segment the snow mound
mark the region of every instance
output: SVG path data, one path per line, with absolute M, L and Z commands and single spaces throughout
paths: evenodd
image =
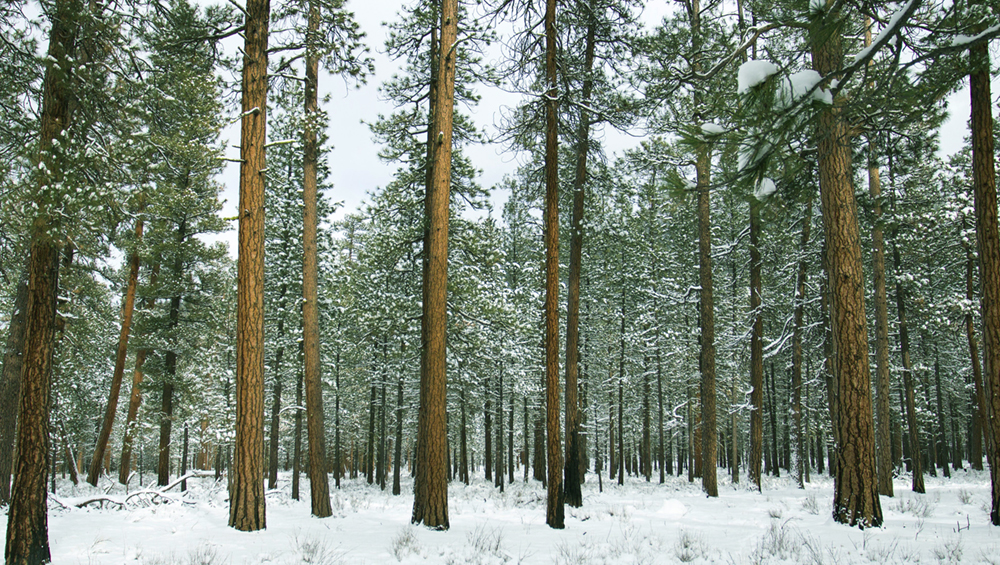
M 670 519 L 678 519 L 688 512 L 688 507 L 677 499 L 667 499 L 658 513 L 662 517 Z
M 738 93 L 742 94 L 765 81 L 771 76 L 778 72 L 778 67 L 769 61 L 753 60 L 749 60 L 740 66 L 738 72 Z

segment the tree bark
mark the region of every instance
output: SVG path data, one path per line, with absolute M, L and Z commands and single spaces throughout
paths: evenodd
M 138 411 L 142 400 L 141 384 L 144 378 L 143 366 L 150 350 L 143 348 L 137 351 L 133 375 L 132 386 L 123 437 L 122 453 L 119 466 L 119 482 L 125 486 L 128 482 L 131 469 L 131 460 L 134 437 L 137 426 Z M 154 262 L 150 272 L 149 286 L 155 288 L 160 267 L 159 262 Z M 154 307 L 156 299 L 149 297 L 143 301 L 143 308 L 148 311 Z
M 763 411 L 764 407 L 763 372 L 763 323 L 762 300 L 762 260 L 760 250 L 760 203 L 750 202 L 750 305 L 752 320 L 750 351 L 751 355 L 750 366 L 751 402 L 750 433 L 750 458 L 748 472 L 750 480 L 757 491 L 761 491 L 761 464 L 764 456 L 763 449 Z
M 990 437 L 988 431 L 985 433 L 989 419 L 986 412 L 986 401 L 982 370 L 973 314 L 970 309 L 965 315 L 965 322 L 966 336 L 969 349 L 973 380 L 972 403 L 972 423 L 969 440 L 970 444 L 969 454 L 970 466 L 976 470 L 983 470 L 983 454 L 982 447 L 984 438 Z M 974 298 L 975 256 L 969 243 L 963 242 L 966 254 L 966 299 L 971 304 Z M 966 226 L 963 218 L 963 232 Z
M 303 228 L 303 303 L 302 307 L 304 362 L 304 386 L 305 390 L 309 461 L 309 473 L 312 515 L 321 518 L 332 515 L 327 472 L 325 430 L 319 339 L 317 229 L 317 175 L 318 157 L 317 128 L 318 102 L 318 49 L 315 45 L 319 31 L 320 21 L 320 8 L 318 0 L 310 0 L 306 39 L 305 122 L 303 133 L 303 193 L 304 205 Z
M 559 333 L 558 326 L 558 300 L 559 284 L 558 265 L 559 241 L 558 200 L 558 81 L 556 61 L 556 0 L 547 0 L 545 14 L 545 61 L 547 90 L 545 96 L 546 119 L 545 150 L 545 181 L 546 189 L 544 219 L 545 263 L 545 362 L 546 384 L 546 445 L 548 473 L 546 523 L 554 529 L 564 529 L 564 505 L 562 487 L 563 462 L 560 429 L 558 350 Z
M 234 479 L 230 499 L 230 526 L 243 531 L 254 531 L 266 528 L 263 480 L 264 378 L 264 203 L 267 84 L 267 49 L 270 0 L 247 0 L 243 68 L 239 220 L 236 359 L 236 415 L 235 458 L 232 470 Z
M 302 411 L 301 407 L 303 403 L 303 373 L 301 369 L 298 372 L 296 383 L 296 401 L 293 452 L 293 461 L 292 490 L 291 497 L 295 500 L 299 500 L 300 490 L 300 484 L 302 440 Z M 357 454 L 355 450 L 354 465 L 356 471 Z M 357 478 L 355 474 L 352 478 Z
M 910 357 L 910 348 L 904 289 L 901 282 L 902 276 L 898 246 L 893 244 L 893 262 L 896 275 L 896 296 L 898 320 L 898 330 L 903 369 L 903 381 L 905 396 L 905 405 L 907 421 L 909 453 L 912 469 L 912 492 L 925 493 L 923 474 L 923 462 L 920 444 L 920 433 L 916 415 L 915 392 Z
M 134 309 L 135 298 L 139 269 L 139 260 L 138 245 L 142 238 L 143 226 L 143 220 L 138 218 L 135 225 L 136 247 L 131 253 L 129 261 L 129 273 L 122 315 L 122 321 L 110 391 L 104 417 L 88 473 L 87 482 L 96 487 L 101 470 L 101 466 L 110 436 L 116 413 L 118 401 L 127 355 L 127 348 Z
M 401 486 L 400 484 L 401 476 L 403 430 L 404 396 L 403 379 L 401 375 L 397 382 L 397 397 L 396 420 L 395 447 L 394 456 L 393 487 L 392 491 L 393 495 L 401 495 Z
M 18 283 L 16 295 L 8 327 L 8 332 L 3 361 L 2 376 L 0 376 L 0 404 L 3 408 L 0 412 L 0 504 L 10 504 L 11 488 L 11 475 L 14 459 L 15 436 L 19 406 L 19 396 L 23 356 L 24 352 L 29 283 L 28 278 L 28 264 L 26 264 Z
M 986 412 L 987 457 L 989 461 L 992 491 L 991 523 L 1000 526 L 1000 238 L 998 234 L 996 181 L 990 70 L 988 45 L 984 43 L 970 50 L 970 58 L 973 68 L 970 74 L 972 146 L 973 150 L 973 180 L 980 273 L 982 319 L 986 357 L 985 395 Z
M 576 166 L 573 188 L 573 204 L 570 228 L 571 234 L 567 305 L 566 355 L 566 454 L 564 491 L 565 503 L 573 507 L 581 507 L 583 502 L 581 484 L 579 412 L 578 389 L 579 359 L 579 315 L 583 236 L 583 221 L 585 201 L 585 187 L 587 180 L 587 162 L 589 151 L 590 114 L 588 110 L 593 90 L 593 68 L 596 38 L 595 6 L 588 7 L 588 19 L 584 59 L 584 78 L 582 86 L 579 123 L 577 135 Z
M 448 459 L 447 434 L 446 359 L 448 227 L 452 150 L 452 134 L 458 18 L 457 0 L 443 0 L 441 6 L 441 37 L 436 75 L 437 91 L 434 102 L 432 136 L 433 156 L 425 200 L 426 220 L 422 331 L 424 337 L 421 376 L 417 468 L 412 522 L 441 530 L 449 529 L 447 489 Z
M 839 428 L 838 463 L 835 471 L 834 520 L 861 527 L 879 527 L 882 522 L 882 512 L 879 501 L 875 457 L 874 424 L 872 414 L 862 259 L 857 211 L 852 178 L 850 134 L 842 113 L 843 100 L 835 100 L 834 104 L 820 112 L 818 127 L 819 173 L 823 220 L 827 249 L 832 301 L 831 307 L 834 347 L 839 360 L 837 375 L 837 424 Z M 813 65 L 826 81 L 836 79 L 842 67 L 841 14 L 833 11 L 815 23 L 812 35 Z
M 796 458 L 796 477 L 799 488 L 804 488 L 805 478 L 807 474 L 808 458 L 806 441 L 802 415 L 803 409 L 801 398 L 803 385 L 802 374 L 803 355 L 802 346 L 802 336 L 804 324 L 805 295 L 806 291 L 808 261 L 806 257 L 812 219 L 812 198 L 807 201 L 800 241 L 800 254 L 796 285 L 796 296 L 794 316 L 792 363 L 792 405 Z
M 485 387 L 485 400 L 483 412 L 484 434 L 484 468 L 485 478 L 488 482 L 493 480 L 493 437 L 492 414 L 492 402 L 491 379 L 487 376 Z

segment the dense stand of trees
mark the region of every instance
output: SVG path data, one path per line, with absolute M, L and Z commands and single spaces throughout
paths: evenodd
M 401 496 L 403 476 L 413 476 L 413 522 L 448 529 L 447 483 L 483 475 L 501 489 L 513 480 L 538 481 L 547 488 L 546 523 L 564 528 L 563 505 L 581 506 L 584 492 L 610 481 L 685 476 L 719 497 L 719 474 L 761 490 L 763 474 L 791 473 L 801 487 L 816 473 L 835 477 L 834 519 L 864 528 L 882 523 L 879 495 L 893 496 L 892 476 L 909 472 L 914 492 L 923 492 L 923 475 L 989 464 L 994 495 L 990 519 L 1000 525 L 1000 289 L 990 43 L 998 34 L 995 6 L 976 4 L 744 3 L 683 2 L 661 22 L 639 25 L 640 5 L 622 0 L 415 3 L 391 25 L 385 50 L 404 65 L 381 89 L 397 110 L 370 123 L 383 160 L 397 169 L 391 184 L 370 188 L 366 206 L 336 219 L 327 175 L 336 162 L 319 91 L 320 69 L 361 81 L 373 71 L 361 31 L 339 0 L 197 8 L 181 0 L 115 6 L 55 0 L 42 4 L 47 56 L 27 30 L 25 11 L 0 7 L 0 63 L 14 80 L 0 86 L 0 253 L 0 302 L 5 344 L 0 396 L 0 503 L 9 504 L 6 563 L 47 562 L 46 491 L 53 471 L 96 484 L 113 472 L 123 484 L 168 481 L 192 468 L 229 477 L 232 527 L 252 531 L 266 526 L 264 484 L 276 488 L 281 468 L 292 471 L 292 497 L 298 498 L 300 473 L 309 476 L 312 514 L 330 516 L 328 480 L 360 479 Z M 492 210 L 464 148 L 487 138 L 464 113 L 483 89 L 501 87 L 525 94 L 492 131 L 520 165 L 492 189 L 509 195 L 502 210 Z M 227 229 L 219 214 L 220 130 L 234 116 L 241 124 L 238 262 L 204 237 Z M 940 99 L 970 82 L 972 143 L 945 162 L 937 156 L 936 135 L 945 114 Z M 601 142 L 608 127 L 647 134 L 632 148 L 610 158 Z M 241 60 L 226 60 L 218 42 L 239 33 L 245 40 Z M 239 110 L 227 97 L 226 68 L 242 75 Z

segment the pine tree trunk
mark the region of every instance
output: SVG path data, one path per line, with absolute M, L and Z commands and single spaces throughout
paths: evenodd
M 368 431 L 364 465 L 366 474 L 366 480 L 368 485 L 375 484 L 375 463 L 374 465 L 375 453 L 376 420 L 377 410 L 377 386 L 374 380 L 374 372 L 375 368 L 373 366 L 373 380 L 370 389 Z
M 15 437 L 19 404 L 19 395 L 24 348 L 29 285 L 28 280 L 28 264 L 26 264 L 18 283 L 16 295 L 8 326 L 8 334 L 4 352 L 2 372 L 0 378 L 0 404 L 3 408 L 0 412 L 0 504 L 6 505 L 10 503 L 11 489 L 11 473 L 13 466 Z
M 989 437 L 989 433 L 983 433 L 989 420 L 986 414 L 987 405 L 983 381 L 982 369 L 972 311 L 968 311 L 965 316 L 965 327 L 971 362 L 973 382 L 972 400 L 970 404 L 972 411 L 972 421 L 969 441 L 970 445 L 969 456 L 970 466 L 976 470 L 983 470 L 983 454 L 982 449 L 983 439 Z M 963 242 L 966 254 L 966 298 L 971 305 L 974 298 L 975 255 L 968 243 Z M 963 219 L 963 232 L 966 227 Z
M 566 453 L 564 495 L 566 504 L 572 507 L 581 507 L 583 502 L 579 456 L 580 428 L 578 399 L 579 349 L 579 313 L 583 236 L 583 222 L 589 146 L 590 115 L 588 109 L 592 95 L 593 83 L 592 70 L 594 61 L 596 26 L 594 19 L 594 5 L 587 9 L 588 16 L 584 57 L 584 78 L 582 88 L 576 152 L 576 167 L 573 188 L 573 204 L 570 228 L 571 234 L 567 303 L 566 366 Z
M 118 401 L 127 355 L 127 348 L 134 309 L 135 298 L 139 269 L 139 257 L 138 250 L 134 248 L 129 261 L 129 274 L 122 314 L 122 321 L 110 391 L 101 430 L 97 441 L 88 474 L 87 482 L 94 486 L 97 484 L 101 469 L 101 465 L 108 443 L 117 410 Z M 143 229 L 143 222 L 141 218 L 136 220 L 135 230 L 136 247 L 141 240 Z
M 529 437 L 529 417 L 527 396 L 524 397 L 523 412 L 523 446 L 522 459 L 524 466 L 524 474 L 523 479 L 525 483 L 527 483 L 529 474 L 530 461 L 529 457 L 530 453 Z
M 769 363 L 768 382 L 764 384 L 767 388 L 768 398 L 768 408 L 771 432 L 770 450 L 771 472 L 774 477 L 780 477 L 780 467 L 777 414 L 778 410 L 777 401 L 777 396 L 775 388 L 775 380 L 774 367 L 773 363 Z
M 131 469 L 131 460 L 134 437 L 137 426 L 138 411 L 142 400 L 141 384 L 144 378 L 143 366 L 149 350 L 144 348 L 137 351 L 133 375 L 132 386 L 123 437 L 122 453 L 119 468 L 119 482 L 125 486 L 128 482 Z M 159 262 L 154 262 L 150 272 L 150 287 L 155 287 L 160 267 Z M 155 306 L 155 298 L 146 298 L 143 303 L 143 308 L 148 311 Z
M 934 373 L 937 411 L 938 419 L 938 433 L 937 460 L 942 469 L 943 476 L 947 478 L 951 477 L 949 466 L 949 451 L 946 430 L 946 414 L 944 408 L 944 404 L 941 385 L 940 366 L 936 346 L 935 348 L 935 354 Z
M 281 401 L 281 384 L 278 369 L 280 365 L 280 358 L 283 352 L 283 347 L 279 347 L 275 355 L 275 382 L 273 386 L 273 390 L 269 436 L 269 443 L 268 454 L 269 458 L 268 481 L 267 489 L 271 490 L 277 488 L 277 479 L 279 460 L 278 456 L 279 444 Z
M 263 434 L 264 424 L 264 212 L 264 193 L 267 87 L 267 49 L 270 0 L 247 0 L 243 70 L 239 220 L 236 358 L 236 417 L 235 456 L 232 469 L 233 485 L 231 492 L 229 525 L 241 531 L 255 531 L 266 528 L 264 486 Z
M 808 459 L 802 413 L 803 409 L 801 398 L 803 385 L 802 374 L 803 355 L 802 346 L 802 337 L 804 322 L 804 314 L 808 264 L 806 254 L 809 241 L 812 218 L 812 198 L 807 201 L 800 242 L 800 257 L 796 285 L 796 296 L 794 316 L 792 363 L 792 409 L 796 457 L 796 477 L 799 488 L 804 488 L 806 471 L 808 464 Z
M 839 433 L 838 462 L 835 473 L 834 520 L 859 527 L 879 527 L 883 521 L 879 500 L 875 456 L 874 423 L 872 413 L 862 259 L 857 210 L 852 179 L 850 135 L 842 114 L 841 101 L 835 101 L 834 105 L 820 112 L 818 127 L 819 175 L 823 222 L 827 249 L 832 301 L 831 305 L 834 346 L 840 362 L 837 373 L 837 405 Z M 827 80 L 833 80 L 843 67 L 839 13 L 834 11 L 816 23 L 813 32 L 813 61 L 815 69 Z
M 429 132 L 437 132 L 437 138 L 432 140 L 433 160 L 429 163 L 432 168 L 425 199 L 427 226 L 424 239 L 426 261 L 424 274 L 422 332 L 424 336 L 418 424 L 418 461 L 412 522 L 439 529 L 449 529 L 447 489 L 448 455 L 447 437 L 446 358 L 448 226 L 452 149 L 452 134 L 458 13 L 456 0 L 443 0 L 441 4 L 441 30 L 439 62 L 436 66 L 437 93 L 433 111 L 433 126 Z
M 400 484 L 401 476 L 403 432 L 404 394 L 404 385 L 402 376 L 400 376 L 397 382 L 397 397 L 396 420 L 395 446 L 394 457 L 393 484 L 393 495 L 401 495 L 401 486 Z
M 559 283 L 558 265 L 559 242 L 558 201 L 558 81 L 556 61 L 556 0 L 547 0 L 545 15 L 546 94 L 545 99 L 546 116 L 545 169 L 545 182 L 546 188 L 544 218 L 545 266 L 545 343 L 546 405 L 546 447 L 548 474 L 546 524 L 555 529 L 564 529 L 564 505 L 562 487 L 563 463 L 559 417 L 559 335 L 558 324 L 559 306 L 558 301 Z
M 508 440 L 507 444 L 508 456 L 508 483 L 512 484 L 515 479 L 514 436 L 515 403 L 513 391 L 509 396 L 509 406 L 510 416 L 508 420 Z
M 338 350 L 336 355 L 335 370 L 335 385 L 336 389 L 335 402 L 335 486 L 339 489 L 341 485 L 341 478 L 344 472 L 344 466 L 342 458 L 341 443 L 340 401 L 340 366 L 341 356 L 338 343 Z
M 641 469 L 647 483 L 651 481 L 652 468 L 651 453 L 651 386 L 648 369 L 649 363 L 649 359 L 647 355 L 644 365 L 642 389 L 642 429 L 641 448 L 640 450 L 642 462 Z
M 466 404 L 466 392 L 464 383 L 460 390 L 460 413 L 461 425 L 460 434 L 461 468 L 460 479 L 464 484 L 468 485 L 470 481 L 468 461 L 467 413 Z
M 299 500 L 300 488 L 301 459 L 302 443 L 302 412 L 301 407 L 303 403 L 303 373 L 301 369 L 298 372 L 296 382 L 296 408 L 294 412 L 295 423 L 293 453 L 292 493 L 291 494 L 292 499 Z M 357 453 L 352 460 L 357 461 Z M 353 478 L 357 478 L 355 473 Z M 300 343 L 300 352 L 302 347 Z
M 969 50 L 973 69 L 970 75 L 972 144 L 973 150 L 973 178 L 980 273 L 982 319 L 986 357 L 985 393 L 983 397 L 989 418 L 986 422 L 987 450 L 992 488 L 991 523 L 1000 526 L 1000 238 L 998 234 L 996 182 L 990 70 L 988 43 L 983 43 Z
M 905 293 L 901 281 L 902 277 L 899 251 L 894 242 L 893 249 L 893 261 L 896 274 L 896 295 L 899 339 L 903 368 L 903 381 L 905 396 L 905 406 L 908 430 L 909 457 L 912 468 L 912 492 L 925 493 L 923 474 L 923 463 L 920 444 L 920 433 L 916 413 L 916 397 L 910 358 L 910 348 L 905 300 Z
M 761 491 L 761 481 L 762 477 L 761 466 L 764 457 L 763 448 L 763 415 L 764 405 L 763 374 L 763 325 L 762 298 L 762 260 L 760 250 L 760 203 L 750 202 L 750 308 L 753 321 L 751 332 L 750 355 L 751 412 L 750 421 L 750 457 L 748 473 L 751 481 L 757 491 Z
M 50 469 L 49 417 L 51 401 L 50 396 L 58 282 L 58 248 L 36 224 L 31 250 L 25 344 L 19 401 L 16 452 L 11 500 L 8 513 L 5 559 L 7 564 L 25 564 L 46 563 L 51 561 L 47 533 L 47 500 L 46 483 Z M 63 40 L 59 34 L 69 33 L 54 22 L 49 52 L 53 53 L 53 44 Z M 43 143 L 55 139 L 55 132 L 51 132 L 46 140 L 47 115 L 43 108 Z M 46 107 L 50 102 L 49 86 L 51 72 L 46 72 Z M 65 10 L 61 3 L 56 8 Z
M 385 490 L 386 485 L 387 465 L 386 461 L 387 451 L 386 447 L 387 431 L 386 421 L 387 405 L 386 392 L 388 375 L 384 372 L 381 379 L 380 392 L 379 419 L 379 442 L 377 456 L 377 464 L 376 481 L 381 490 Z M 384 355 L 384 362 L 387 366 L 388 360 Z M 385 344 L 382 351 L 386 351 Z
M 503 367 L 501 363 L 499 370 L 498 379 L 498 399 L 497 404 L 498 408 L 497 413 L 497 436 L 495 460 L 495 486 L 499 487 L 500 493 L 504 492 L 504 484 L 503 435 L 504 429 L 503 412 Z
M 184 429 L 182 455 L 179 474 L 182 476 L 186 475 L 188 469 L 189 441 L 189 427 L 185 422 Z M 186 479 L 181 482 L 181 491 L 183 492 L 187 490 L 187 484 Z
M 657 460 L 659 468 L 659 484 L 665 484 L 665 465 L 671 465 L 667 455 L 665 458 L 664 443 L 663 407 L 662 366 L 662 362 L 661 349 L 659 343 L 659 335 L 657 335 L 656 364 L 657 362 L 657 395 L 658 439 Z
M 320 5 L 318 0 L 310 0 L 306 38 L 305 103 L 305 126 L 303 132 L 303 169 L 304 173 L 303 190 L 304 207 L 303 226 L 303 297 L 302 314 L 304 358 L 304 386 L 305 390 L 309 461 L 309 473 L 312 515 L 321 518 L 332 515 L 327 472 L 324 409 L 323 400 L 319 338 L 317 232 L 317 179 L 318 151 L 316 126 L 318 121 L 312 118 L 318 114 L 317 92 L 318 86 L 318 49 L 313 45 L 318 35 L 320 24 Z
M 273 376 L 274 381 L 272 399 L 268 454 L 269 458 L 268 483 L 268 490 L 277 488 L 278 455 L 280 435 L 281 394 L 282 386 L 281 369 L 284 351 L 284 317 L 279 317 L 277 328 L 277 335 L 275 339 L 278 344 L 274 359 Z M 279 293 L 279 312 L 284 312 L 286 304 L 287 283 L 282 283 Z
M 173 384 L 169 382 L 164 382 L 162 387 L 160 421 L 160 428 L 157 469 L 157 486 L 165 486 L 169 484 L 170 466 L 170 441 L 173 416 Z M 172 374 L 171 367 L 176 368 L 176 355 L 168 351 L 166 358 L 167 374 L 169 378 Z
M 488 482 L 493 480 L 493 462 L 492 458 L 493 450 L 492 414 L 491 385 L 491 379 L 487 377 L 485 389 L 486 393 L 486 398 L 483 411 L 484 421 L 484 468 L 485 478 Z

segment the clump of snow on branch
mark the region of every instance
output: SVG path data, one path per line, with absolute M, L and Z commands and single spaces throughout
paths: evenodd
M 738 93 L 742 94 L 765 81 L 771 76 L 778 72 L 778 67 L 770 61 L 750 60 L 741 65 L 738 70 Z
M 792 74 L 782 82 L 779 98 L 786 108 L 810 93 L 812 99 L 829 105 L 833 105 L 833 96 L 831 90 L 815 87 L 822 81 L 822 77 L 816 70 L 804 70 Z
M 725 133 L 726 129 L 719 125 L 714 123 L 703 123 L 701 127 L 702 132 L 707 135 L 720 135 Z
M 774 193 L 777 189 L 775 182 L 771 178 L 764 177 L 758 183 L 754 192 L 754 196 L 758 201 L 762 201 Z

